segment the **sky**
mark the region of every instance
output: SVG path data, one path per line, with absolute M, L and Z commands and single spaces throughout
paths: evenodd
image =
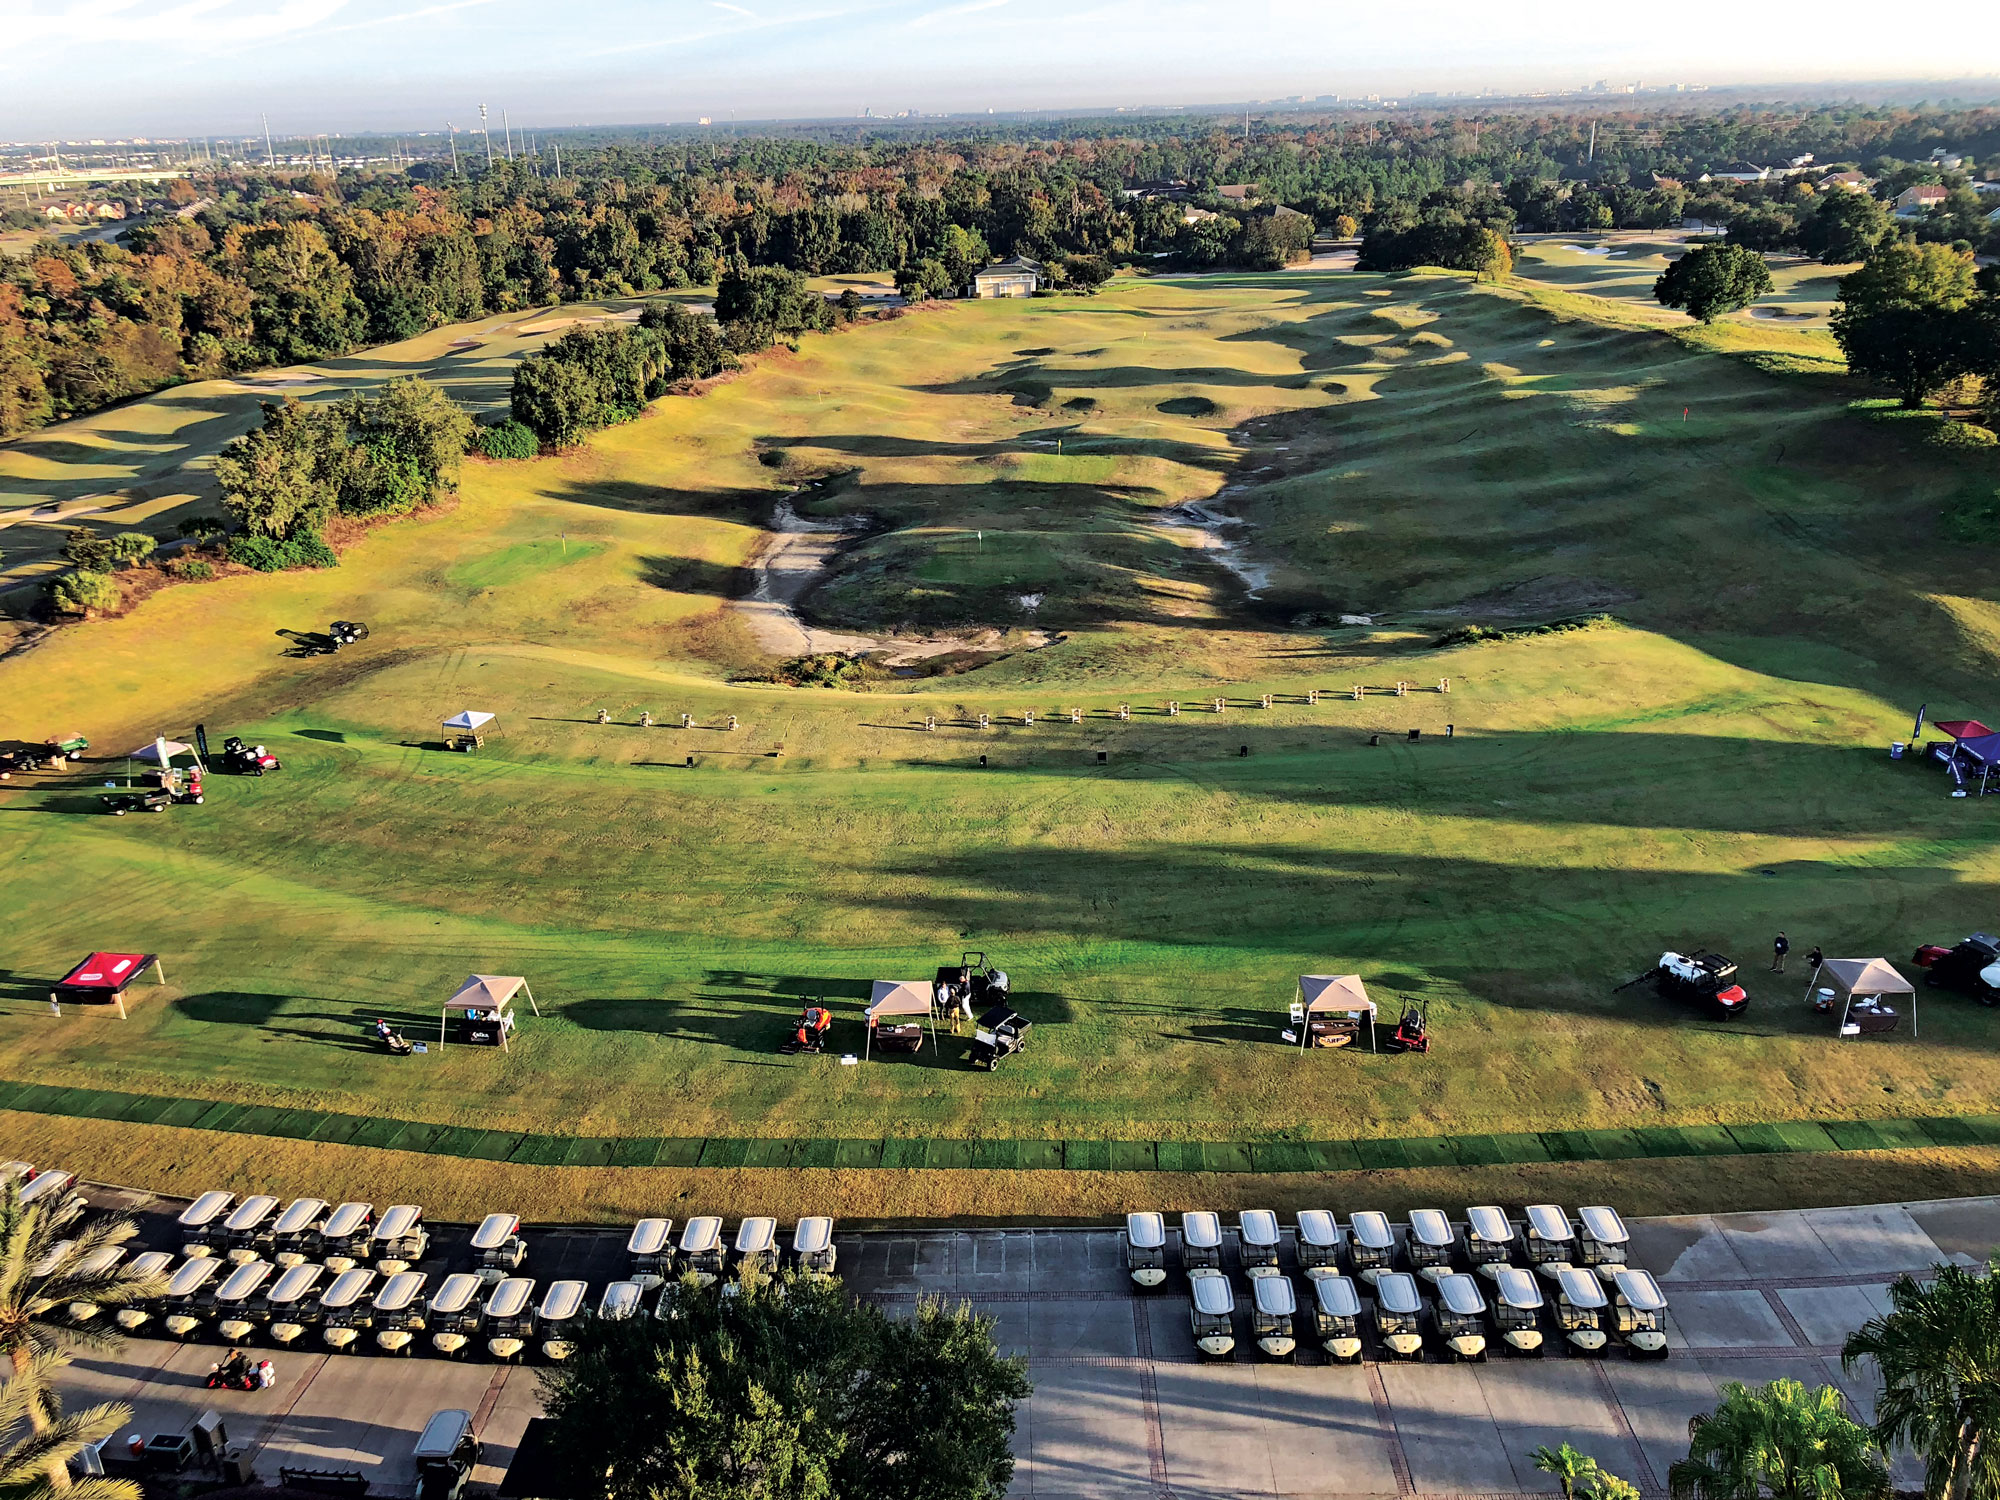
M 0 0 L 0 139 L 258 133 L 264 113 L 274 134 L 363 130 L 416 131 L 475 121 L 482 101 L 523 127 L 819 116 L 1198 104 L 1304 95 L 1572 87 L 1598 80 L 1721 84 L 2000 75 L 2000 4 L 1952 6 L 1948 25 L 1895 23 L 1877 7 L 1841 0 L 1674 0 L 1673 4 L 1626 5 L 1590 0 L 972 0 L 275 0 Z

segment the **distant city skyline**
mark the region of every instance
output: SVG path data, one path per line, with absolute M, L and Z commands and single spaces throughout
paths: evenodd
M 1391 6 L 1287 0 L 613 0 L 571 9 L 495 0 L 0 0 L 0 138 L 254 135 L 267 114 L 273 135 L 347 131 L 431 131 L 476 123 L 479 102 L 508 110 L 515 128 L 820 117 L 1222 104 L 1237 99 L 1575 89 L 1593 82 L 1722 86 L 2000 75 L 2000 6 L 1954 13 L 1950 30 L 1886 25 L 1839 5 L 1684 0 L 1669 13 L 1554 0 L 1524 8 L 1441 0 Z

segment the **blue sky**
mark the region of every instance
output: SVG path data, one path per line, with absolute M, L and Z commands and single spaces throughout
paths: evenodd
M 117 0 L 0 0 L 0 138 L 184 133 L 251 134 L 265 111 L 275 133 L 375 128 L 410 131 L 472 121 L 482 100 L 525 126 L 894 112 L 1202 103 L 1256 97 L 1475 87 L 1569 86 L 1599 79 L 1719 83 L 1827 78 L 1874 79 L 2000 73 L 2000 5 L 1957 6 L 1910 25 L 1846 0 L 1622 5 L 1601 0 L 1369 0 L 741 0 Z

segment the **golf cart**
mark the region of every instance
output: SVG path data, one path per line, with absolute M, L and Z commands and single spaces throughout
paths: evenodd
M 174 1273 L 166 1289 L 161 1305 L 162 1325 L 172 1335 L 185 1340 L 205 1321 L 213 1305 L 213 1284 L 220 1279 L 222 1263 L 209 1255 L 185 1261 Z
M 1581 1228 L 1577 1263 L 1609 1282 L 1618 1271 L 1624 1268 L 1628 1260 L 1629 1232 L 1614 1208 L 1601 1206 L 1584 1206 L 1578 1211 Z
M 537 1283 L 531 1278 L 512 1277 L 502 1281 L 494 1290 L 485 1307 L 483 1325 L 488 1353 L 495 1359 L 504 1361 L 516 1358 L 534 1335 L 536 1320 L 533 1300 Z
M 627 1243 L 629 1276 L 635 1283 L 647 1288 L 658 1286 L 672 1275 L 674 1250 L 672 1235 L 675 1221 L 670 1218 L 642 1218 L 633 1228 Z
M 1024 1050 L 1033 1023 L 1003 1002 L 984 1011 L 978 1018 L 969 1057 L 973 1065 L 992 1071 L 1003 1058 Z
M 576 1331 L 586 1317 L 587 1282 L 577 1279 L 560 1279 L 548 1284 L 536 1315 L 541 1352 L 546 1359 L 559 1363 L 574 1353 Z
M 1436 1278 L 1437 1299 L 1432 1312 L 1438 1336 L 1449 1359 L 1453 1361 L 1484 1361 L 1486 1354 L 1486 1323 L 1488 1308 L 1477 1277 L 1462 1273 L 1449 1273 Z
M 280 1204 L 276 1196 L 254 1195 L 243 1200 L 229 1215 L 223 1225 L 226 1256 L 232 1263 L 243 1263 L 261 1258 L 262 1252 L 272 1246 L 272 1231 L 266 1227 Z
M 1435 1281 L 1450 1272 L 1457 1239 L 1453 1224 L 1445 1213 L 1436 1209 L 1417 1209 L 1410 1212 L 1406 1241 L 1406 1252 L 1410 1268 L 1428 1280 Z
M 1493 1329 L 1511 1352 L 1539 1357 L 1543 1352 L 1543 1337 L 1538 1316 L 1544 1304 L 1542 1289 L 1533 1273 L 1520 1267 L 1504 1266 L 1496 1269 L 1493 1279 L 1494 1302 L 1492 1307 Z
M 176 1225 L 183 1255 L 191 1258 L 206 1257 L 227 1246 L 227 1236 L 223 1226 L 227 1215 L 235 1201 L 234 1195 L 226 1191 L 212 1190 L 201 1194 L 177 1216 Z
M 432 1348 L 449 1357 L 457 1356 L 478 1333 L 481 1327 L 482 1313 L 478 1298 L 486 1283 L 476 1274 L 460 1272 L 448 1275 L 430 1299 L 426 1321 L 431 1333 Z
M 1613 1332 L 1635 1358 L 1665 1359 L 1668 1354 L 1664 1324 L 1666 1302 L 1654 1277 L 1648 1271 L 1619 1267 L 1614 1276 Z
M 1376 1276 L 1374 1285 L 1376 1308 L 1375 1317 L 1376 1331 L 1387 1355 L 1392 1358 L 1406 1360 L 1420 1359 L 1422 1350 L 1420 1320 L 1422 1301 L 1415 1276 L 1403 1272 L 1385 1271 Z
M 806 1216 L 799 1220 L 792 1237 L 793 1264 L 801 1271 L 829 1277 L 834 1274 L 837 1262 L 837 1248 L 834 1241 L 834 1220 L 828 1216 Z
M 720 1217 L 703 1215 L 688 1219 L 683 1228 L 679 1249 L 679 1258 L 684 1272 L 692 1274 L 699 1285 L 705 1286 L 720 1280 L 724 1272 L 725 1254 L 721 1238 L 722 1222 Z
M 1306 975 L 1299 978 L 1297 996 L 1290 1007 L 1288 1036 L 1301 1048 L 1338 1048 L 1359 1044 L 1365 1030 L 1370 1052 L 1375 1051 L 1376 1004 L 1368 998 L 1359 975 Z
M 403 1272 L 424 1257 L 429 1245 L 429 1235 L 423 1227 L 423 1210 L 417 1205 L 395 1205 L 384 1211 L 371 1236 L 369 1253 L 378 1269 L 385 1273 Z
M 1125 1266 L 1133 1283 L 1142 1288 L 1151 1289 L 1162 1285 L 1166 1279 L 1165 1260 L 1165 1226 L 1163 1214 L 1155 1212 L 1135 1212 L 1127 1214 L 1124 1251 Z
M 635 1281 L 622 1280 L 609 1283 L 603 1288 L 595 1316 L 602 1321 L 622 1321 L 638 1316 L 644 1312 L 645 1288 Z
M 473 1431 L 473 1415 L 461 1408 L 437 1411 L 428 1419 L 414 1447 L 412 1455 L 418 1478 L 418 1500 L 456 1500 L 481 1456 L 481 1446 Z
M 263 745 L 249 746 L 240 737 L 232 736 L 225 740 L 222 753 L 215 763 L 218 768 L 229 774 L 261 777 L 268 772 L 282 769 L 278 757 L 269 753 Z
M 368 1255 L 371 1245 L 373 1218 L 372 1204 L 346 1201 L 334 1209 L 319 1230 L 317 1237 L 317 1258 L 331 1271 L 338 1273 L 346 1271 Z
M 1465 1241 L 1468 1261 L 1479 1274 L 1492 1278 L 1509 1263 L 1515 1240 L 1515 1228 L 1503 1209 L 1495 1206 L 1473 1206 L 1468 1209 Z
M 104 809 L 113 815 L 122 816 L 135 811 L 163 813 L 176 801 L 171 792 L 161 788 L 144 786 L 104 793 L 101 799 Z
M 1296 1252 L 1300 1268 L 1309 1279 L 1338 1275 L 1338 1259 L 1343 1237 L 1334 1215 L 1327 1210 L 1309 1209 L 1298 1213 L 1296 1227 Z
M 104 1245 L 79 1258 L 71 1273 L 76 1279 L 85 1281 L 112 1275 L 125 1260 L 127 1251 L 120 1245 Z M 93 1301 L 69 1301 L 66 1309 L 68 1317 L 75 1323 L 87 1322 L 103 1309 Z M 126 1280 L 153 1274 L 128 1267 L 123 1275 Z M 161 1269 L 171 1262 L 171 1257 L 162 1252 L 147 1252 L 162 1257 Z
M 1650 979 L 1661 997 L 1690 1002 L 1709 1008 L 1724 1018 L 1740 1015 L 1747 1009 L 1748 995 L 1737 981 L 1738 965 L 1718 953 L 1698 949 L 1685 954 L 1670 950 L 1663 952 L 1656 966 L 1617 988 L 1624 989 Z
M 1235 1345 L 1233 1321 L 1235 1298 L 1229 1279 L 1219 1271 L 1203 1269 L 1190 1274 L 1191 1329 L 1198 1351 L 1211 1358 L 1221 1358 L 1231 1354 Z
M 927 1025 L 935 1041 L 931 986 L 915 981 L 875 980 L 872 985 L 871 998 L 865 1013 L 864 1057 L 878 1048 L 887 1052 L 917 1053 L 921 1050 Z
M 1360 1332 L 1360 1301 L 1354 1282 L 1344 1275 L 1330 1274 L 1312 1278 L 1314 1332 L 1324 1352 L 1337 1363 L 1355 1363 L 1363 1353 Z
M 751 1268 L 768 1277 L 778 1271 L 780 1255 L 776 1236 L 777 1222 L 774 1217 L 757 1216 L 743 1219 L 739 1224 L 733 1247 L 734 1277 L 740 1282 Z
M 1565 1211 L 1556 1204 L 1527 1205 L 1522 1241 L 1525 1258 L 1529 1266 L 1551 1280 L 1557 1280 L 1562 1270 L 1573 1265 L 1577 1256 L 1576 1233 Z
M 1555 1278 L 1557 1293 L 1555 1308 L 1558 1324 L 1574 1352 L 1589 1355 L 1601 1354 L 1606 1347 L 1607 1337 L 1601 1325 L 1601 1314 L 1609 1307 L 1602 1283 L 1589 1271 L 1570 1265 L 1562 1265 Z
M 1289 1277 L 1273 1274 L 1255 1277 L 1252 1282 L 1251 1328 L 1259 1350 L 1271 1359 L 1296 1359 L 1296 1329 L 1297 1303 L 1295 1286 Z
M 333 651 L 368 638 L 369 630 L 365 623 L 353 621 L 334 620 L 326 633 L 331 642 Z
M 290 1267 L 270 1289 L 265 1299 L 269 1338 L 282 1345 L 291 1345 L 319 1321 L 318 1292 L 327 1274 L 325 1266 L 306 1262 Z
M 247 1339 L 257 1326 L 257 1314 L 263 1303 L 262 1293 L 278 1270 L 271 1262 L 252 1260 L 237 1265 L 217 1289 L 213 1299 L 217 1336 L 232 1345 Z
M 487 1214 L 475 1230 L 470 1242 L 476 1274 L 483 1282 L 497 1282 L 518 1271 L 526 1257 L 526 1245 L 519 1233 L 518 1215 L 503 1213 Z
M 358 1266 L 340 1273 L 319 1297 L 319 1308 L 323 1341 L 336 1353 L 346 1353 L 373 1323 L 371 1299 L 379 1276 L 372 1267 Z
M 1924 981 L 1928 986 L 1955 989 L 1969 994 L 1988 1007 L 2000 1002 L 2000 940 L 1983 933 L 1974 933 L 1950 948 L 1928 944 L 1916 949 L 1912 962 L 1924 971 Z
M 387 1354 L 408 1354 L 418 1335 L 426 1329 L 425 1307 L 421 1297 L 429 1278 L 422 1272 L 404 1270 L 389 1275 L 375 1294 L 371 1310 L 375 1344 Z
M 1244 1273 L 1254 1280 L 1278 1275 L 1280 1238 L 1277 1216 L 1269 1210 L 1245 1210 L 1238 1215 L 1239 1261 Z
M 43 1168 L 18 1190 L 17 1203 L 23 1209 L 39 1205 L 51 1211 L 74 1195 L 75 1174 L 64 1169 Z
M 164 1298 L 163 1294 L 136 1301 L 118 1308 L 113 1316 L 117 1326 L 128 1334 L 136 1333 L 155 1316 Z M 149 1251 L 136 1255 L 126 1268 L 125 1277 L 135 1280 L 168 1277 L 170 1285 L 173 1257 L 169 1252 Z M 80 1321 L 103 1309 L 95 1304 L 74 1302 L 70 1304 L 70 1315 Z M 78 1307 L 90 1308 L 89 1312 L 79 1314 Z
M 1221 1270 L 1222 1231 L 1219 1216 L 1212 1211 L 1185 1211 L 1181 1216 L 1182 1268 L 1190 1278 L 1201 1272 Z
M 1356 1277 L 1372 1284 L 1392 1266 L 1395 1248 L 1394 1232 L 1386 1215 L 1375 1211 L 1359 1211 L 1350 1217 L 1348 1241 L 1349 1269 Z
M 966 950 L 957 966 L 939 966 L 933 982 L 933 998 L 935 1009 L 947 1015 L 960 1015 L 968 1019 L 997 1006 L 1006 1006 L 1010 999 L 1010 981 L 1006 972 L 988 965 L 986 953 Z
M 273 1260 L 282 1267 L 295 1266 L 309 1259 L 311 1249 L 317 1242 L 321 1225 L 329 1207 L 325 1201 L 313 1198 L 298 1198 L 288 1205 L 271 1226 L 269 1239 Z

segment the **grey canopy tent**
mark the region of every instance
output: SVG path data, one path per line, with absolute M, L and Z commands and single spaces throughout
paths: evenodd
M 1350 1040 L 1358 1041 L 1362 1025 L 1366 1024 L 1370 1051 L 1377 1051 L 1375 1033 L 1376 1009 L 1359 975 L 1301 975 L 1290 1013 L 1301 1050 L 1313 1045 L 1343 1045 Z M 1326 1041 L 1316 1040 L 1316 1030 L 1328 1036 Z
M 474 974 L 468 977 L 441 1010 L 439 1047 L 445 1046 L 447 1023 L 455 1012 L 463 1016 L 469 1024 L 493 1027 L 503 1051 L 508 1049 L 508 1037 L 514 1027 L 514 1012 L 507 1006 L 517 993 L 525 995 L 535 1016 L 539 1016 L 539 1007 L 524 977 Z
M 936 1045 L 932 984 L 925 981 L 897 981 L 877 980 L 872 983 L 871 999 L 865 1013 L 864 1057 L 872 1056 L 872 1045 L 876 1027 L 882 1023 L 909 1024 L 895 1018 L 920 1017 L 918 1024 L 929 1026 L 934 1053 Z
M 1808 987 L 1807 999 L 1811 1001 L 1813 989 L 1829 979 L 1834 989 L 1843 996 L 1840 1035 L 1857 1035 L 1863 1030 L 1893 1030 L 1893 1019 L 1886 1025 L 1868 1025 L 1865 1018 L 1870 1015 L 1892 1014 L 1884 997 L 1909 996 L 1913 1039 L 1917 1033 L 1915 987 L 1883 958 L 1828 958 L 1815 970 Z M 1857 1013 L 1865 1019 L 1856 1021 Z

